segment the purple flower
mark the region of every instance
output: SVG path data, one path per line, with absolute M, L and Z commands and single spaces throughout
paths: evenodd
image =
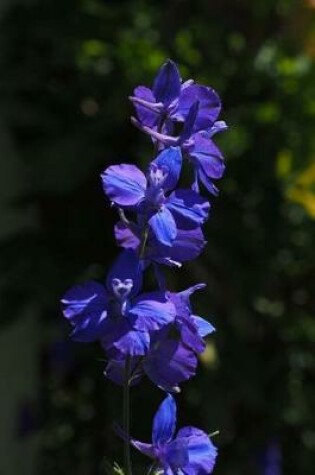
M 197 357 L 194 351 L 183 343 L 181 339 L 180 334 L 175 326 L 169 325 L 168 327 L 156 333 L 152 339 L 150 349 L 143 362 L 143 371 L 153 383 L 165 391 L 170 392 L 180 392 L 179 384 L 183 383 L 195 375 L 198 362 Z
M 214 195 L 218 195 L 218 190 L 212 181 L 222 178 L 225 168 L 224 159 L 219 149 L 212 140 L 211 129 L 208 131 L 202 131 L 192 135 L 189 140 L 183 143 L 182 149 L 184 154 L 194 167 L 195 175 L 194 189 L 198 192 L 199 190 L 199 182 L 201 182 L 210 193 Z M 215 124 L 213 127 L 217 132 L 225 129 L 227 125 L 216 126 Z M 222 120 L 219 124 L 226 124 Z
M 129 380 L 131 385 L 137 384 L 145 374 L 156 386 L 168 392 L 180 392 L 179 384 L 189 379 L 195 375 L 198 360 L 195 353 L 181 342 L 176 333 L 173 337 L 168 331 L 164 332 L 162 330 L 152 335 L 150 347 L 144 357 L 133 357 L 131 361 L 131 370 Z M 116 384 L 123 385 L 125 378 L 125 358 L 116 359 L 112 358 L 108 363 L 104 372 L 105 376 Z
M 154 126 L 159 126 L 163 116 L 171 117 L 174 106 L 177 101 L 181 91 L 181 79 L 175 63 L 169 60 L 161 67 L 154 82 L 152 89 L 142 86 L 138 86 L 134 91 L 134 95 L 129 98 L 134 103 L 139 120 L 143 123 L 151 127 Z
M 219 97 L 215 91 L 208 87 L 196 84 L 192 79 L 182 83 L 179 72 L 175 63 L 169 60 L 160 68 L 155 80 L 152 89 L 142 86 L 137 87 L 134 91 L 134 95 L 130 97 L 135 107 L 138 121 L 141 126 L 148 127 L 159 132 L 164 132 L 172 136 L 175 123 L 184 123 L 189 113 L 191 106 L 198 101 L 199 109 L 194 125 L 194 132 L 211 127 L 219 115 L 221 109 L 221 105 Z
M 169 195 L 168 193 L 175 188 L 179 178 L 182 162 L 182 156 L 179 148 L 172 147 L 163 151 L 150 165 L 146 176 L 135 166 L 126 164 L 111 166 L 105 170 L 102 176 L 104 191 L 112 202 L 121 208 L 130 210 L 138 213 L 138 221 L 142 223 L 142 233 L 147 227 L 155 233 L 156 238 L 162 245 L 171 246 L 177 235 L 177 228 L 184 229 L 193 229 L 204 223 L 208 216 L 210 204 L 197 193 L 190 189 L 177 189 Z
M 62 300 L 64 317 L 68 319 L 73 327 L 72 338 L 77 341 L 86 342 L 101 340 L 103 348 L 112 356 L 120 357 L 122 355 L 142 355 L 146 353 L 150 343 L 150 331 L 156 331 L 174 320 L 175 312 L 174 306 L 165 295 L 165 293 L 157 291 L 138 295 L 142 282 L 142 273 L 140 261 L 135 252 L 131 250 L 124 250 L 113 265 L 107 276 L 106 285 L 94 281 L 90 281 L 74 287 L 68 291 Z
M 197 359 L 196 355 L 203 352 L 205 348 L 204 338 L 215 331 L 214 327 L 208 322 L 202 318 L 192 314 L 190 302 L 190 296 L 197 290 L 204 288 L 205 284 L 199 284 L 184 291 L 177 293 L 168 292 L 167 295 L 175 306 L 176 314 L 175 320 L 155 334 L 151 341 L 150 349 L 143 362 L 143 370 L 153 383 L 168 392 L 180 392 L 178 385 L 194 376 L 197 366 Z
M 134 358 L 132 364 L 132 369 L 130 377 L 130 381 L 135 385 L 145 373 L 154 384 L 168 392 L 180 392 L 179 384 L 189 379 L 194 376 L 197 366 L 197 354 L 203 352 L 205 347 L 204 337 L 215 331 L 214 327 L 208 322 L 202 318 L 192 314 L 190 302 L 190 296 L 197 290 L 205 288 L 205 284 L 198 284 L 186 290 L 178 293 L 167 292 L 170 301 L 175 305 L 176 316 L 174 321 L 152 335 L 149 348 L 146 354 L 143 358 Z M 106 376 L 117 384 L 123 384 L 124 380 L 125 359 L 117 360 L 118 359 L 109 361 L 105 371 Z
M 174 398 L 169 394 L 160 405 L 156 413 L 153 421 L 152 438 L 152 444 L 144 443 L 134 439 L 130 438 L 131 445 L 147 456 L 154 460 L 157 469 L 163 470 L 164 475 L 206 475 L 212 473 L 215 463 L 217 455 L 217 450 L 206 433 L 199 429 L 190 426 L 180 429 L 175 438 L 176 422 L 176 404 Z
M 146 265 L 153 263 L 179 267 L 184 262 L 192 260 L 198 257 L 204 248 L 206 243 L 200 226 L 189 230 L 177 229 L 177 233 L 171 247 L 161 244 L 156 238 L 153 232 L 149 232 L 144 252 L 142 257 Z M 141 244 L 141 227 L 133 223 L 126 224 L 120 220 L 115 227 L 115 235 L 118 245 L 126 249 L 132 249 L 140 252 Z
M 132 123 L 145 133 L 149 134 L 160 150 L 166 147 L 175 146 L 180 146 L 184 155 L 189 159 L 195 169 L 194 188 L 197 192 L 200 181 L 211 194 L 218 195 L 218 190 L 212 181 L 222 177 L 225 169 L 222 154 L 211 139 L 217 133 L 227 129 L 226 122 L 217 120 L 221 110 L 220 98 L 214 90 L 208 87 L 196 84 L 191 80 L 182 83 L 177 67 L 172 61 L 167 61 L 159 70 L 152 89 L 142 86 L 137 87 L 131 99 L 135 106 L 137 118 L 132 117 Z M 182 124 L 182 128 L 177 134 L 178 128 L 178 123 Z
M 176 146 L 181 147 L 182 153 L 190 162 L 193 166 L 195 171 L 194 189 L 199 192 L 198 182 L 200 181 L 210 193 L 217 195 L 218 191 L 212 180 L 222 179 L 225 169 L 224 159 L 220 151 L 211 138 L 217 133 L 227 129 L 227 124 L 223 121 L 215 121 L 209 128 L 195 132 L 197 128 L 196 123 L 198 119 L 199 102 L 192 105 L 188 114 L 182 131 L 177 137 L 171 136 L 166 133 L 157 131 L 147 126 L 142 126 L 137 120 L 132 120 L 135 125 L 158 141 L 161 148 L 172 146 Z
M 215 328 L 207 321 L 199 316 L 193 314 L 191 309 L 190 298 L 194 292 L 205 288 L 206 284 L 201 283 L 177 293 L 170 292 L 166 293 L 174 305 L 176 310 L 176 316 L 174 324 L 180 333 L 182 342 L 196 353 L 201 353 L 204 351 L 205 347 L 204 337 L 214 332 Z

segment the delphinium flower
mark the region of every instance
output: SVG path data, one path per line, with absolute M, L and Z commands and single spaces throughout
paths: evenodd
M 195 291 L 205 288 L 205 284 L 198 284 L 179 293 L 167 293 L 168 297 L 175 307 L 176 315 L 174 321 L 164 326 L 151 337 L 150 346 L 146 354 L 142 357 L 136 357 L 132 359 L 130 381 L 135 385 L 145 373 L 151 381 L 162 389 L 169 392 L 179 392 L 179 384 L 189 379 L 195 374 L 197 366 L 197 355 L 203 352 L 205 347 L 205 343 L 204 338 L 215 331 L 214 327 L 207 321 L 199 316 L 193 314 L 191 309 L 190 298 Z M 119 360 L 115 359 L 110 360 L 106 367 L 105 374 L 111 380 L 118 384 L 124 384 L 124 377 L 125 357 Z
M 190 426 L 180 429 L 175 436 L 176 426 L 176 404 L 174 398 L 170 395 L 168 395 L 160 405 L 156 413 L 153 421 L 152 436 L 152 443 L 144 443 L 130 437 L 131 445 L 153 460 L 154 468 L 157 471 L 162 470 L 164 475 L 206 475 L 212 473 L 215 463 L 217 455 L 217 450 L 207 434 L 203 431 L 197 428 Z
M 190 296 L 197 290 L 204 288 L 204 284 L 199 284 L 195 286 L 178 293 L 173 293 L 169 292 L 168 296 L 175 306 L 176 314 L 174 321 L 164 327 L 156 333 L 151 345 L 152 349 L 144 359 L 144 370 L 148 377 L 158 386 L 168 392 L 180 392 L 179 384 L 191 378 L 195 373 L 197 366 L 197 355 L 201 354 L 205 348 L 205 342 L 204 338 L 215 331 L 214 327 L 200 316 L 193 315 L 190 303 Z
M 199 107 L 198 114 L 194 126 L 194 131 L 202 130 L 211 127 L 215 122 L 221 110 L 221 103 L 218 94 L 211 88 L 202 85 L 196 84 L 193 80 L 189 80 L 183 83 L 176 65 L 173 61 L 169 60 L 160 68 L 154 81 L 152 89 L 144 86 L 139 86 L 134 90 L 134 94 L 129 99 L 134 103 L 138 120 L 143 127 L 148 127 L 161 131 L 164 127 L 171 135 L 177 123 L 184 123 L 187 119 L 191 106 L 198 101 Z
M 118 245 L 126 249 L 132 249 L 138 252 L 142 251 L 142 257 L 145 266 L 151 263 L 180 267 L 182 263 L 197 258 L 205 247 L 206 243 L 201 227 L 197 227 L 192 229 L 181 229 L 177 228 L 177 233 L 171 247 L 161 244 L 150 230 L 148 230 L 145 249 L 142 249 L 142 226 L 121 220 L 115 225 L 115 235 Z
M 180 175 L 182 164 L 181 150 L 177 147 L 170 147 L 159 154 L 156 159 L 151 162 L 146 176 L 134 165 L 125 164 L 111 166 L 102 174 L 102 178 L 104 190 L 111 202 L 121 208 L 136 212 L 138 220 L 144 231 L 146 227 L 153 232 L 156 238 L 162 245 L 171 246 L 177 235 L 177 227 L 181 229 L 193 229 L 204 223 L 208 216 L 210 206 L 209 202 L 191 189 L 175 189 Z
M 193 286 L 183 291 L 177 293 L 175 292 L 168 292 L 168 296 L 175 307 L 176 313 L 174 324 L 180 332 L 182 341 L 189 347 L 199 354 L 203 352 L 205 348 L 205 343 L 204 338 L 215 331 L 215 329 L 212 324 L 203 318 L 192 313 L 192 309 L 190 301 L 190 297 L 194 294 L 195 291 L 204 289 L 207 284 L 201 283 Z
M 178 393 L 180 391 L 179 384 L 189 379 L 195 375 L 198 361 L 196 354 L 179 339 L 177 335 L 169 334 L 169 327 L 167 330 L 154 333 L 151 337 L 151 344 L 145 356 L 131 358 L 130 363 L 130 371 L 129 384 L 134 385 L 140 382 L 144 375 L 145 375 L 157 386 L 165 391 Z M 126 358 L 110 359 L 104 372 L 105 377 L 119 385 L 124 385 L 125 377 Z
M 135 106 L 137 118 L 132 117 L 132 122 L 141 130 L 151 136 L 158 145 L 159 149 L 172 146 L 180 146 L 183 154 L 194 167 L 194 189 L 199 190 L 199 181 L 203 184 L 210 193 L 216 195 L 219 191 L 212 181 L 219 179 L 223 176 L 225 168 L 223 157 L 219 149 L 211 139 L 216 133 L 227 130 L 226 122 L 217 120 L 221 110 L 221 103 L 218 95 L 213 89 L 196 84 L 190 80 L 181 84 L 180 76 L 175 64 L 169 60 L 159 71 L 152 90 L 143 86 L 136 88 L 131 99 Z M 178 129 L 178 124 L 182 125 L 180 132 L 175 134 Z
M 62 300 L 64 316 L 68 319 L 73 327 L 72 338 L 77 341 L 88 342 L 100 340 L 104 349 L 112 356 L 144 355 L 149 347 L 150 341 L 150 331 L 156 331 L 173 320 L 175 316 L 175 308 L 171 301 L 166 297 L 164 292 L 158 291 L 138 295 L 142 285 L 142 273 L 138 256 L 131 250 L 125 250 L 120 254 L 107 275 L 106 284 L 93 281 L 78 285 L 69 290 Z

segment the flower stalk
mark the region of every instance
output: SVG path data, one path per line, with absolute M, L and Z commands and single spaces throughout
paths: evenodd
M 130 444 L 129 440 L 130 436 L 130 373 L 131 371 L 130 358 L 128 357 L 125 364 L 125 378 L 123 392 L 123 424 L 126 435 L 124 442 L 124 461 L 125 475 L 132 475 L 132 468 L 130 450 Z
M 218 119 L 221 109 L 220 97 L 212 88 L 197 84 L 192 80 L 183 82 L 176 65 L 170 59 L 160 69 L 154 81 L 152 89 L 144 86 L 137 87 L 130 98 L 135 109 L 135 116 L 131 120 L 138 129 L 151 137 L 154 145 L 154 157 L 144 171 L 129 163 L 110 165 L 101 175 L 104 193 L 118 212 L 119 220 L 115 227 L 115 239 L 122 250 L 102 281 L 91 280 L 70 289 L 62 299 L 63 313 L 72 326 L 72 339 L 83 343 L 99 341 L 107 357 L 108 362 L 104 372 L 105 377 L 123 388 L 123 428 L 118 431 L 124 441 L 124 471 L 114 464 L 112 473 L 132 475 L 131 445 L 152 460 L 148 474 L 175 475 L 182 473 L 196 475 L 212 473 L 218 452 L 211 440 L 218 432 L 210 434 L 192 426 L 183 427 L 176 433 L 176 401 L 172 395 L 180 391 L 180 385 L 195 375 L 199 356 L 206 348 L 205 337 L 216 331 L 210 323 L 194 313 L 190 299 L 196 291 L 204 289 L 205 283 L 195 284 L 185 290 L 170 292 L 163 266 L 180 268 L 182 264 L 198 257 L 207 244 L 201 228 L 209 217 L 212 202 L 202 194 L 204 189 L 211 195 L 218 195 L 218 190 L 214 182 L 223 176 L 225 168 L 222 154 L 212 139 L 215 134 L 227 128 L 225 122 Z M 130 389 L 145 376 L 167 394 L 154 416 L 151 443 L 144 443 L 130 437 Z M 156 282 L 155 290 L 143 291 L 144 278 L 148 268 L 153 268 Z M 181 189 L 182 168 L 190 168 L 191 183 Z

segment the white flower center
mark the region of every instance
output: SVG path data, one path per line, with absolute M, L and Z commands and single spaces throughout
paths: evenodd
M 149 174 L 148 178 L 151 186 L 158 189 L 161 189 L 168 175 L 168 171 L 166 167 L 158 167 L 157 165 L 153 164 L 152 163 L 149 170 Z
M 112 287 L 114 295 L 121 301 L 125 301 L 128 296 L 130 293 L 133 287 L 133 280 L 131 279 L 127 279 L 123 280 L 123 281 L 117 278 L 113 278 L 112 281 Z

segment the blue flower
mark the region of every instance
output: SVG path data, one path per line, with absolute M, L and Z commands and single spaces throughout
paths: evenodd
M 150 346 L 145 356 L 132 358 L 131 363 L 131 370 L 129 380 L 131 385 L 137 384 L 145 374 L 156 386 L 168 392 L 180 392 L 179 384 L 189 379 L 195 375 L 198 361 L 195 352 L 181 341 L 179 334 L 176 329 L 169 327 L 153 333 L 151 336 Z M 125 378 L 125 358 L 112 358 L 108 363 L 104 372 L 104 375 L 118 385 L 123 385 Z
M 141 125 L 137 120 L 133 119 L 133 122 L 136 126 L 159 142 L 160 150 L 166 147 L 175 146 L 180 147 L 184 156 L 188 159 L 195 169 L 194 190 L 199 192 L 198 182 L 201 182 L 211 194 L 217 195 L 218 191 L 212 180 L 222 179 L 225 169 L 224 159 L 220 151 L 211 138 L 216 134 L 223 131 L 228 128 L 224 121 L 218 121 L 214 122 L 208 127 L 198 131 L 199 120 L 198 122 L 198 112 L 200 108 L 200 102 L 195 102 L 190 108 L 185 121 L 184 126 L 181 132 L 178 136 L 173 136 L 163 130 L 157 131 L 147 126 Z
M 193 350 L 184 344 L 176 327 L 172 325 L 168 325 L 167 327 L 155 333 L 151 341 L 150 349 L 143 362 L 143 371 L 154 384 L 165 391 L 170 392 L 180 392 L 179 385 L 188 380 L 195 375 L 198 362 L 196 354 Z
M 204 199 L 196 192 L 190 189 L 178 189 L 169 194 L 176 186 L 180 175 L 182 160 L 181 152 L 179 148 L 172 147 L 163 151 L 150 165 L 146 176 L 135 166 L 126 164 L 111 166 L 102 174 L 102 180 L 105 193 L 114 204 L 121 208 L 130 210 L 138 213 L 138 220 L 142 225 L 142 233 L 146 227 L 151 229 L 160 243 L 166 246 L 171 246 L 177 235 L 177 228 L 184 229 L 192 229 L 204 223 L 208 216 L 210 205 L 208 201 Z
M 206 284 L 201 283 L 177 293 L 169 292 L 167 294 L 169 298 L 175 306 L 176 314 L 174 324 L 180 333 L 182 342 L 188 347 L 198 354 L 203 352 L 205 348 L 204 338 L 215 331 L 215 329 L 211 323 L 199 316 L 193 314 L 190 301 L 190 297 L 194 292 L 205 288 Z
M 146 267 L 151 263 L 180 267 L 182 263 L 196 258 L 200 255 L 206 244 L 202 231 L 200 227 L 187 230 L 181 229 L 177 229 L 177 233 L 171 247 L 161 244 L 156 238 L 153 232 L 149 232 L 142 258 Z M 115 235 L 118 245 L 126 249 L 132 249 L 139 252 L 141 247 L 141 226 L 135 224 L 130 222 L 127 224 L 120 220 L 115 227 Z
M 215 331 L 214 327 L 208 322 L 202 318 L 192 314 L 190 299 L 191 295 L 196 291 L 204 288 L 206 284 L 198 284 L 178 293 L 167 293 L 170 300 L 174 305 L 176 312 L 176 316 L 174 322 L 164 326 L 162 329 L 151 335 L 150 346 L 145 356 L 141 358 L 134 358 L 132 362 L 132 370 L 130 376 L 130 382 L 135 385 L 145 373 L 155 385 L 168 392 L 180 392 L 179 385 L 180 384 L 195 375 L 197 364 L 197 354 L 202 353 L 205 348 L 204 338 Z M 105 371 L 105 375 L 117 384 L 124 384 L 125 359 L 115 360 L 112 359 L 108 364 Z
M 135 252 L 131 250 L 124 250 L 113 265 L 107 276 L 106 285 L 94 281 L 90 281 L 74 287 L 68 291 L 62 300 L 64 317 L 68 319 L 73 327 L 72 338 L 77 341 L 86 342 L 101 340 L 103 348 L 112 356 L 119 357 L 123 355 L 145 355 L 150 343 L 150 331 L 156 331 L 174 320 L 175 312 L 174 306 L 165 295 L 165 293 L 157 291 L 138 295 L 142 284 L 142 271 L 139 259 Z
M 152 89 L 142 86 L 138 86 L 134 91 L 134 95 L 129 98 L 135 105 L 137 116 L 142 123 L 152 127 L 153 126 L 159 126 L 163 116 L 171 117 L 181 91 L 181 79 L 175 63 L 169 60 L 161 67 L 155 79 Z
M 223 131 L 227 129 L 227 124 L 223 121 L 219 121 L 214 123 L 212 127 L 208 130 L 199 131 L 191 136 L 187 141 L 182 143 L 182 150 L 184 155 L 190 162 L 193 166 L 195 171 L 195 180 L 193 188 L 199 193 L 199 182 L 201 182 L 210 193 L 214 195 L 218 195 L 218 190 L 212 181 L 222 178 L 225 170 L 224 158 L 221 152 L 212 139 L 214 134 Z
M 160 405 L 156 413 L 153 421 L 152 438 L 152 444 L 144 443 L 134 439 L 130 438 L 131 445 L 153 460 L 156 466 L 157 470 L 163 470 L 164 475 L 206 475 L 212 473 L 215 463 L 217 455 L 217 450 L 206 433 L 200 429 L 190 426 L 180 429 L 175 437 L 176 423 L 176 404 L 174 398 L 169 394 Z M 127 437 L 121 431 L 123 437 Z
M 195 102 L 199 103 L 198 113 L 194 125 L 194 132 L 210 127 L 215 121 L 219 115 L 221 108 L 221 104 L 220 99 L 216 92 L 211 88 L 197 84 L 192 80 L 182 83 L 179 72 L 175 63 L 168 60 L 160 69 L 154 81 L 152 89 L 144 86 L 140 86 L 135 89 L 133 94 L 130 98 L 135 107 L 138 120 L 132 119 L 138 123 L 140 127 L 148 127 L 159 132 L 163 132 L 173 136 L 174 128 L 175 123 L 184 123 L 188 116 L 191 107 Z

